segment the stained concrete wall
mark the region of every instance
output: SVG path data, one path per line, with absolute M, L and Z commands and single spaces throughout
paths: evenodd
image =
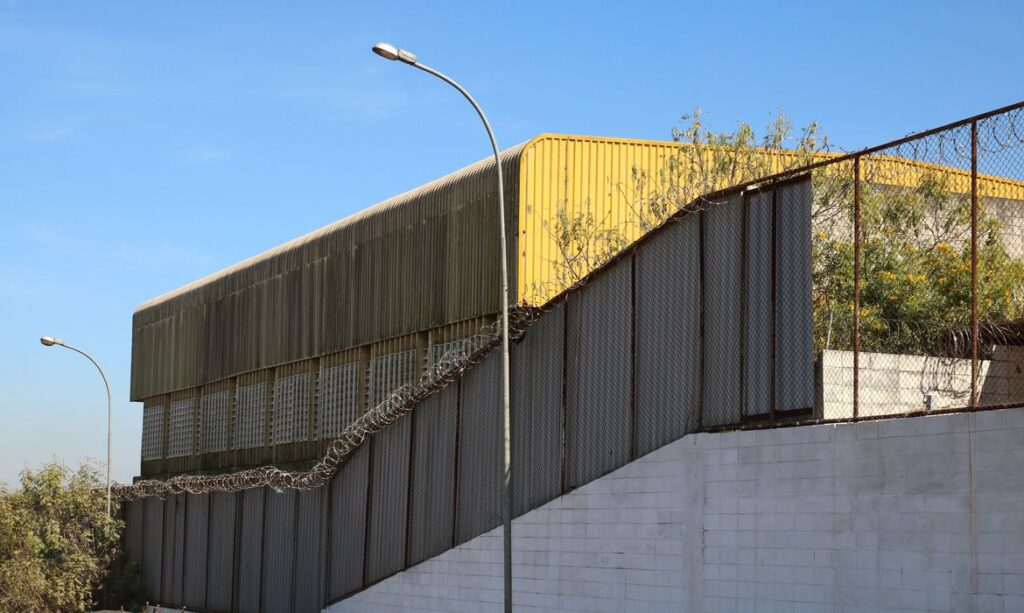
M 665 611 L 1024 611 L 1024 440 L 1024 409 L 831 425 L 687 436 L 518 518 L 514 525 L 515 599 L 517 610 Z M 493 610 L 502 602 L 500 530 L 494 530 L 392 577 L 330 607 L 328 611 Z
M 971 360 L 963 359 L 862 352 L 859 361 L 860 381 L 859 417 L 897 415 L 924 410 L 926 396 L 930 396 L 933 410 L 968 407 L 970 403 L 971 381 Z M 992 360 L 979 360 L 979 404 L 996 406 L 1024 402 L 1024 347 L 1000 346 L 992 351 Z M 853 352 L 829 350 L 822 352 L 819 364 L 819 380 L 816 416 L 825 419 L 851 419 L 853 415 Z

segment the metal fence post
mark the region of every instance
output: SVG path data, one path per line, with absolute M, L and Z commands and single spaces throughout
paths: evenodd
M 971 393 L 970 408 L 978 408 L 979 347 L 979 328 L 977 298 L 978 291 L 977 266 L 978 197 L 977 182 L 978 178 L 977 133 L 978 123 L 975 119 L 971 124 L 971 323 L 972 331 L 971 376 Z
M 855 421 L 859 416 L 859 369 L 860 347 L 860 303 L 861 259 L 861 208 L 860 185 L 860 156 L 853 158 L 854 167 L 854 268 L 853 332 L 853 405 L 852 416 Z

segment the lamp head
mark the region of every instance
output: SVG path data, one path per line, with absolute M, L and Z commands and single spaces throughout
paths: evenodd
M 56 345 L 64 345 L 64 340 L 57 338 L 48 336 L 44 336 L 40 338 L 41 344 L 45 346 L 50 347 Z
M 415 64 L 417 61 L 417 56 L 413 53 L 396 47 L 388 43 L 383 42 L 379 42 L 372 47 L 372 51 L 376 54 L 384 58 L 392 61 L 397 60 L 409 64 Z

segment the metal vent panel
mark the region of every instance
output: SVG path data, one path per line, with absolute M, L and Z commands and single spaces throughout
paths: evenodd
M 264 382 L 238 387 L 236 391 L 236 417 L 234 443 L 233 448 L 238 449 L 244 449 L 264 446 L 265 388 L 265 383 Z
M 348 364 L 325 368 L 319 372 L 317 410 L 316 439 L 326 439 L 336 437 L 359 416 L 359 390 L 361 371 L 361 363 L 355 362 Z
M 194 451 L 194 421 L 193 408 L 194 402 L 192 398 L 174 401 L 170 406 L 168 418 L 168 434 L 167 457 L 171 458 L 192 455 Z
M 301 373 L 277 379 L 274 384 L 274 400 L 272 440 L 272 444 L 281 444 L 309 440 L 309 384 L 310 378 L 308 373 Z
M 163 443 L 165 408 L 164 404 L 144 405 L 143 412 L 142 447 L 142 461 L 162 459 L 164 455 L 163 450 Z
M 200 445 L 200 453 L 220 452 L 227 449 L 228 429 L 230 406 L 229 393 L 225 390 L 203 395 L 200 399 L 199 431 Z

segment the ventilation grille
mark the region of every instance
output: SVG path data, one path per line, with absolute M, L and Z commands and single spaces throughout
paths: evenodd
M 237 416 L 234 449 L 242 449 L 258 447 L 264 445 L 264 415 L 265 383 L 257 383 L 237 388 L 236 394 L 236 406 Z
M 163 404 L 146 406 L 143 408 L 142 461 L 163 459 L 163 433 L 164 413 L 165 409 Z
M 359 362 L 326 368 L 320 372 L 318 386 L 318 399 L 316 433 L 316 438 L 321 439 L 337 437 L 351 423 L 356 419 L 358 410 L 359 374 Z

